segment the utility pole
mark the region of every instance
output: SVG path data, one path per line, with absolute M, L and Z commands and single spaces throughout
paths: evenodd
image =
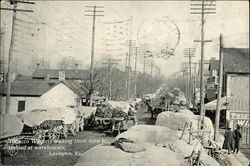
M 127 80 L 127 99 L 130 99 L 130 73 L 131 63 L 130 65 L 131 61 L 131 40 L 129 40 L 129 45 L 128 60 L 128 71 L 127 75 L 128 73 Z
M 1 48 L 0 55 L 0 82 L 4 83 L 3 84 L 3 86 L 4 88 L 6 83 L 5 66 L 6 65 L 5 58 L 5 51 L 4 47 L 5 47 L 4 43 L 5 29 L 5 23 L 1 29 L 0 34 L 0 50 Z M 4 106 L 5 105 L 3 100 L 1 100 L 0 103 L 1 107 L 0 105 L 0 115 L 3 114 L 4 111 L 5 113 Z
M 134 42 L 134 40 L 128 40 L 127 42 L 129 43 L 124 45 L 128 46 L 128 53 L 126 53 L 126 58 L 128 62 L 127 61 L 128 66 L 127 69 L 128 67 L 127 74 L 127 88 L 126 92 L 127 94 L 126 98 L 129 99 L 130 97 L 130 79 L 131 63 L 131 58 L 132 46 L 135 44 L 131 42 Z
M 113 99 L 112 98 L 112 67 L 113 65 L 117 65 L 119 63 L 117 62 L 121 60 L 119 59 L 109 58 L 107 59 L 103 59 L 107 62 L 103 62 L 104 65 L 107 65 L 109 72 L 109 100 Z
M 127 65 L 128 57 L 128 53 L 126 51 L 125 58 L 125 73 L 127 70 Z
M 147 55 L 143 54 L 143 73 L 145 73 L 145 62 L 146 56 Z
M 196 75 L 196 64 L 198 63 L 191 63 L 194 64 L 194 68 L 193 79 L 193 108 L 196 108 L 196 78 L 197 80 Z
M 153 56 L 151 56 L 151 72 L 150 70 L 151 79 L 153 76 L 153 72 L 152 74 L 153 70 Z
M 155 65 L 155 79 L 156 81 L 159 76 L 159 67 Z
M 125 91 L 124 89 L 125 95 L 125 99 L 128 99 L 127 92 L 127 85 L 128 87 L 127 79 L 125 79 Z M 125 61 L 125 74 L 127 74 L 127 64 L 128 58 L 128 54 L 126 51 L 126 55 L 125 53 L 126 56 Z
M 5 63 L 6 65 L 5 58 L 5 47 L 4 42 L 5 30 L 5 26 L 3 25 L 2 29 L 1 27 L 0 36 L 0 43 L 1 41 L 0 46 L 1 49 L 0 54 L 0 75 L 1 73 L 0 78 L 0 82 L 6 83 L 5 82 Z
M 218 39 L 220 39 L 219 62 L 219 83 L 217 89 L 218 94 L 217 97 L 216 113 L 215 120 L 215 126 L 214 135 L 214 139 L 216 142 L 218 137 L 219 131 L 220 114 L 221 106 L 221 98 L 222 90 L 223 74 L 223 46 L 224 48 L 223 43 L 223 38 L 222 34 L 220 34 L 220 38 Z
M 187 101 L 187 106 L 189 103 L 188 99 L 189 101 L 189 87 L 188 72 L 188 62 L 184 62 L 182 63 L 183 77 L 183 82 L 184 86 L 183 86 L 185 91 L 185 95 L 187 99 L 188 103 Z
M 0 8 L 0 10 L 8 10 L 13 11 L 12 22 L 11 37 L 10 41 L 9 54 L 8 61 L 7 76 L 7 80 L 6 97 L 6 103 L 5 112 L 2 113 L 5 114 L 9 114 L 10 112 L 10 100 L 11 82 L 11 74 L 12 72 L 11 67 L 13 56 L 14 38 L 15 33 L 16 17 L 16 13 L 17 11 L 24 12 L 33 12 L 33 10 L 31 10 L 17 9 L 17 3 L 34 4 L 34 2 L 21 1 L 15 0 L 9 0 L 10 4 L 13 5 L 13 8 Z
M 153 56 L 152 54 L 148 54 L 151 52 L 146 52 L 148 51 L 144 52 L 143 59 L 143 73 L 146 73 L 146 58 L 149 58 Z
M 183 91 L 185 91 L 183 90 L 187 91 L 185 81 L 185 74 L 186 70 L 184 69 L 180 70 L 182 71 L 182 79 Z
M 136 99 L 137 96 L 137 52 L 138 54 L 137 50 L 138 52 L 138 47 L 136 47 L 135 56 L 135 82 L 134 87 L 135 85 L 134 90 L 135 90 L 134 95 Z
M 195 48 L 185 48 L 184 51 L 184 57 L 188 57 L 189 59 L 189 75 L 188 79 L 189 77 L 188 90 L 188 107 L 189 109 L 191 104 L 192 98 L 192 90 L 193 92 L 192 87 L 192 67 L 191 69 L 192 65 L 191 58 L 194 57 L 195 52 Z
M 196 42 L 201 42 L 201 59 L 200 82 L 200 112 L 201 120 L 199 124 L 199 128 L 203 128 L 203 124 L 205 116 L 204 100 L 205 96 L 204 85 L 203 75 L 204 69 L 204 43 L 207 42 L 213 42 L 210 40 L 204 40 L 204 26 L 205 22 L 204 15 L 207 14 L 215 14 L 214 10 L 216 9 L 210 6 L 214 6 L 216 5 L 211 3 L 213 2 L 212 0 L 210 4 L 205 4 L 204 1 L 208 2 L 208 0 L 192 0 L 192 2 L 198 1 L 196 2 L 198 3 L 192 4 L 190 5 L 195 7 L 191 7 L 191 10 L 195 11 L 190 13 L 193 14 L 201 14 L 201 40 L 193 40 Z M 200 3 L 201 1 L 201 5 Z
M 105 11 L 97 10 L 98 9 L 103 8 L 105 7 L 97 6 L 86 6 L 84 7 L 91 8 L 93 9 L 91 10 L 85 10 L 85 12 L 87 12 L 91 13 L 84 16 L 89 16 L 93 17 L 92 30 L 92 41 L 91 54 L 91 58 L 90 75 L 90 83 L 89 102 L 91 107 L 92 107 L 93 93 L 94 89 L 93 84 L 94 65 L 94 54 L 95 50 L 94 52 L 95 40 L 95 21 L 97 16 L 103 16 L 105 15 L 96 14 L 102 12 L 103 12 Z

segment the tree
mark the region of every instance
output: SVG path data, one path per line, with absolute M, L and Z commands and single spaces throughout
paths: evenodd
M 71 57 L 64 57 L 57 65 L 58 68 L 61 69 L 74 69 L 76 64 L 79 64 L 79 61 L 76 59 L 70 56 Z
M 86 98 L 89 102 L 90 96 L 90 94 L 95 94 L 98 90 L 98 89 L 102 87 L 104 83 L 103 76 L 103 72 L 102 68 L 96 68 L 94 69 L 93 78 L 93 85 L 91 89 L 90 74 L 90 72 L 88 76 L 88 77 L 83 80 L 80 84 L 81 89 L 85 92 L 86 96 Z

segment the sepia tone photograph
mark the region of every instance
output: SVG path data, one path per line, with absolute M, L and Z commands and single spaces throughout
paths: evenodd
M 0 7 L 0 165 L 69 166 L 249 166 L 250 153 L 249 108 L 250 63 L 249 58 L 249 1 L 245 0 L 98 0 L 1 0 Z

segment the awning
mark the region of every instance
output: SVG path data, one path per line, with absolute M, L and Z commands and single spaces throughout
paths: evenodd
M 208 110 L 216 110 L 217 100 L 217 99 L 214 100 L 206 104 L 205 105 L 205 109 Z M 225 96 L 226 97 L 222 97 L 221 100 L 221 104 L 220 109 L 227 109 L 227 105 L 229 104 L 229 101 L 227 97 Z

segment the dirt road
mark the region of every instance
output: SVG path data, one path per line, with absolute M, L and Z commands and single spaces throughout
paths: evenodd
M 5 156 L 4 159 L 4 165 L 38 165 L 61 166 L 70 166 L 75 164 L 78 160 L 81 154 L 98 144 L 107 142 L 111 142 L 114 140 L 115 136 L 96 131 L 85 131 L 87 130 L 80 132 L 75 136 L 70 136 L 66 139 L 61 139 L 60 142 L 51 144 L 52 143 L 46 143 L 40 146 L 30 146 L 25 150 L 20 150 L 16 156 L 11 157 Z M 150 114 L 143 109 L 138 111 L 137 114 L 139 124 L 155 124 L 150 118 Z

